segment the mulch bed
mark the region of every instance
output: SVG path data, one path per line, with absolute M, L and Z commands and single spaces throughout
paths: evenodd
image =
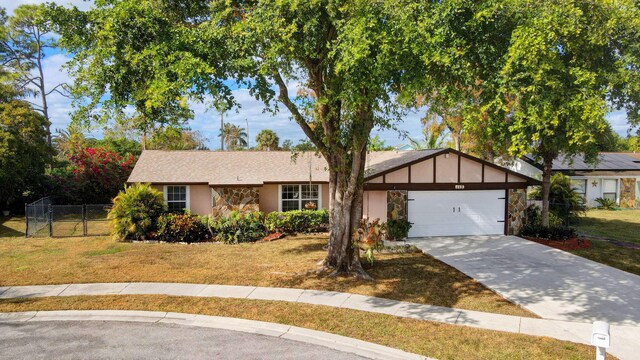
M 283 238 L 286 234 L 278 232 L 274 232 L 276 233 L 271 233 L 258 241 L 265 242 L 276 240 Z
M 559 240 L 551 240 L 536 238 L 528 237 L 524 237 L 525 239 L 558 249 L 567 251 L 568 250 L 574 250 L 587 249 L 592 247 L 591 241 L 585 239 L 579 238 L 573 238 L 565 241 Z

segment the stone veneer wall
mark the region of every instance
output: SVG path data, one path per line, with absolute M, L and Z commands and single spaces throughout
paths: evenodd
M 525 189 L 508 189 L 508 218 L 506 219 L 507 223 L 507 235 L 518 235 L 525 223 L 526 219 L 526 208 L 527 204 L 526 199 L 526 193 Z
M 245 187 L 217 187 L 212 189 L 212 195 L 213 203 L 212 214 L 214 217 L 226 215 L 232 211 L 236 210 L 245 211 L 259 211 L 259 188 Z
M 636 187 L 636 178 L 622 178 L 620 184 L 620 206 L 623 207 L 633 208 L 636 206 L 637 196 L 635 187 Z
M 407 200 L 408 192 L 405 190 L 392 190 L 387 192 L 387 219 L 393 219 L 393 213 L 395 210 L 398 219 L 407 219 Z

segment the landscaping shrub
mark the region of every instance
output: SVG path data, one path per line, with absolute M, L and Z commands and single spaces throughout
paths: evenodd
M 254 242 L 264 237 L 268 233 L 264 223 L 265 215 L 261 212 L 245 212 L 233 211 L 227 216 L 209 220 L 209 227 L 216 240 L 226 243 L 235 243 Z
M 596 198 L 595 200 L 598 204 L 597 208 L 599 209 L 610 210 L 614 210 L 618 209 L 617 203 L 614 200 L 606 198 Z
M 521 230 L 521 235 L 523 236 L 542 239 L 553 240 L 558 241 L 567 240 L 577 236 L 577 234 L 574 228 L 561 226 L 553 226 L 547 227 L 539 225 L 527 225 Z
M 158 218 L 157 225 L 156 239 L 168 242 L 184 242 L 189 243 L 206 241 L 212 236 L 206 224 L 202 221 L 201 217 L 190 213 L 186 213 L 184 214 L 163 214 Z
M 570 223 L 578 220 L 579 216 L 587 210 L 582 195 L 576 192 L 571 183 L 571 179 L 567 176 L 560 173 L 556 173 L 551 178 L 551 185 L 549 197 L 549 208 L 551 213 L 562 219 L 567 219 Z M 542 200 L 542 189 L 539 187 L 530 193 L 531 199 Z
M 385 225 L 385 235 L 387 240 L 400 240 L 406 238 L 410 229 L 412 225 L 407 219 L 389 219 Z
M 536 205 L 531 205 L 526 209 L 527 223 L 528 225 L 539 226 L 541 225 L 541 208 Z M 557 215 L 553 212 L 549 212 L 549 225 L 553 227 L 562 226 L 564 221 Z
M 133 240 L 148 239 L 150 234 L 156 230 L 157 219 L 166 209 L 162 193 L 154 189 L 148 184 L 135 184 L 119 192 L 119 193 L 113 200 L 113 205 L 108 215 L 110 222 L 112 236 L 117 240 Z
M 267 215 L 265 221 L 266 228 L 270 231 L 275 231 L 287 233 L 306 233 L 327 231 L 329 222 L 329 212 L 325 209 L 319 210 L 298 210 L 283 212 L 272 212 Z

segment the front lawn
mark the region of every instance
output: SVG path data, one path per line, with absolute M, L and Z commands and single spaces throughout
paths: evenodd
M 635 243 L 640 244 L 640 210 L 621 210 L 617 211 L 592 209 L 587 211 L 586 215 L 581 217 L 579 221 L 576 225 L 578 232 L 582 234 L 615 240 Z
M 593 359 L 593 347 L 549 338 L 495 331 L 402 318 L 353 310 L 303 304 L 240 299 L 176 297 L 149 295 L 125 296 L 111 296 L 77 297 L 0 300 L 0 312 L 30 311 L 37 310 L 84 310 L 93 309 L 138 310 L 192 313 L 257 320 L 292 325 L 342 335 L 401 349 L 407 351 L 441 359 Z M 609 354 L 606 359 L 614 359 Z
M 586 249 L 568 251 L 574 254 L 609 266 L 638 275 L 640 275 L 640 250 L 621 247 L 603 241 L 591 240 L 593 247 Z
M 587 211 L 586 215 L 580 218 L 579 222 L 575 226 L 580 234 L 589 237 L 596 237 L 590 239 L 593 244 L 593 248 L 569 251 L 574 254 L 609 266 L 611 266 L 640 276 L 640 250 L 621 246 L 606 241 L 598 240 L 596 238 L 602 238 L 629 243 L 640 244 L 640 210 L 618 210 L 620 211 L 591 209 Z
M 315 271 L 326 253 L 322 248 L 327 240 L 326 236 L 297 236 L 271 242 L 228 245 L 206 243 L 192 245 L 168 244 L 118 243 L 107 237 L 39 238 L 26 238 L 16 235 L 25 225 L 18 220 L 4 221 L 0 226 L 0 286 L 73 283 L 117 282 L 174 282 L 285 287 L 339 291 L 420 303 L 514 315 L 535 316 L 529 312 L 511 303 L 455 269 L 431 257 L 420 253 L 392 254 L 376 254 L 375 267 L 367 269 L 377 281 L 369 282 L 348 278 L 335 279 L 317 275 Z

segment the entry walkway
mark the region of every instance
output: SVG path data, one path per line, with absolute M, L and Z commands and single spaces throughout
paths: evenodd
M 590 344 L 591 322 L 584 322 L 530 318 L 497 314 L 412 303 L 354 294 L 326 291 L 246 286 L 164 283 L 99 283 L 97 284 L 76 284 L 0 287 L 0 299 L 46 297 L 55 296 L 104 295 L 132 295 L 147 294 L 181 296 L 216 297 L 282 301 L 320 305 L 393 315 L 394 316 L 494 330 L 538 336 L 546 336 L 562 340 Z M 611 353 L 622 359 L 634 359 L 637 354 L 637 345 L 640 341 L 640 327 L 619 325 L 611 327 L 612 341 Z

